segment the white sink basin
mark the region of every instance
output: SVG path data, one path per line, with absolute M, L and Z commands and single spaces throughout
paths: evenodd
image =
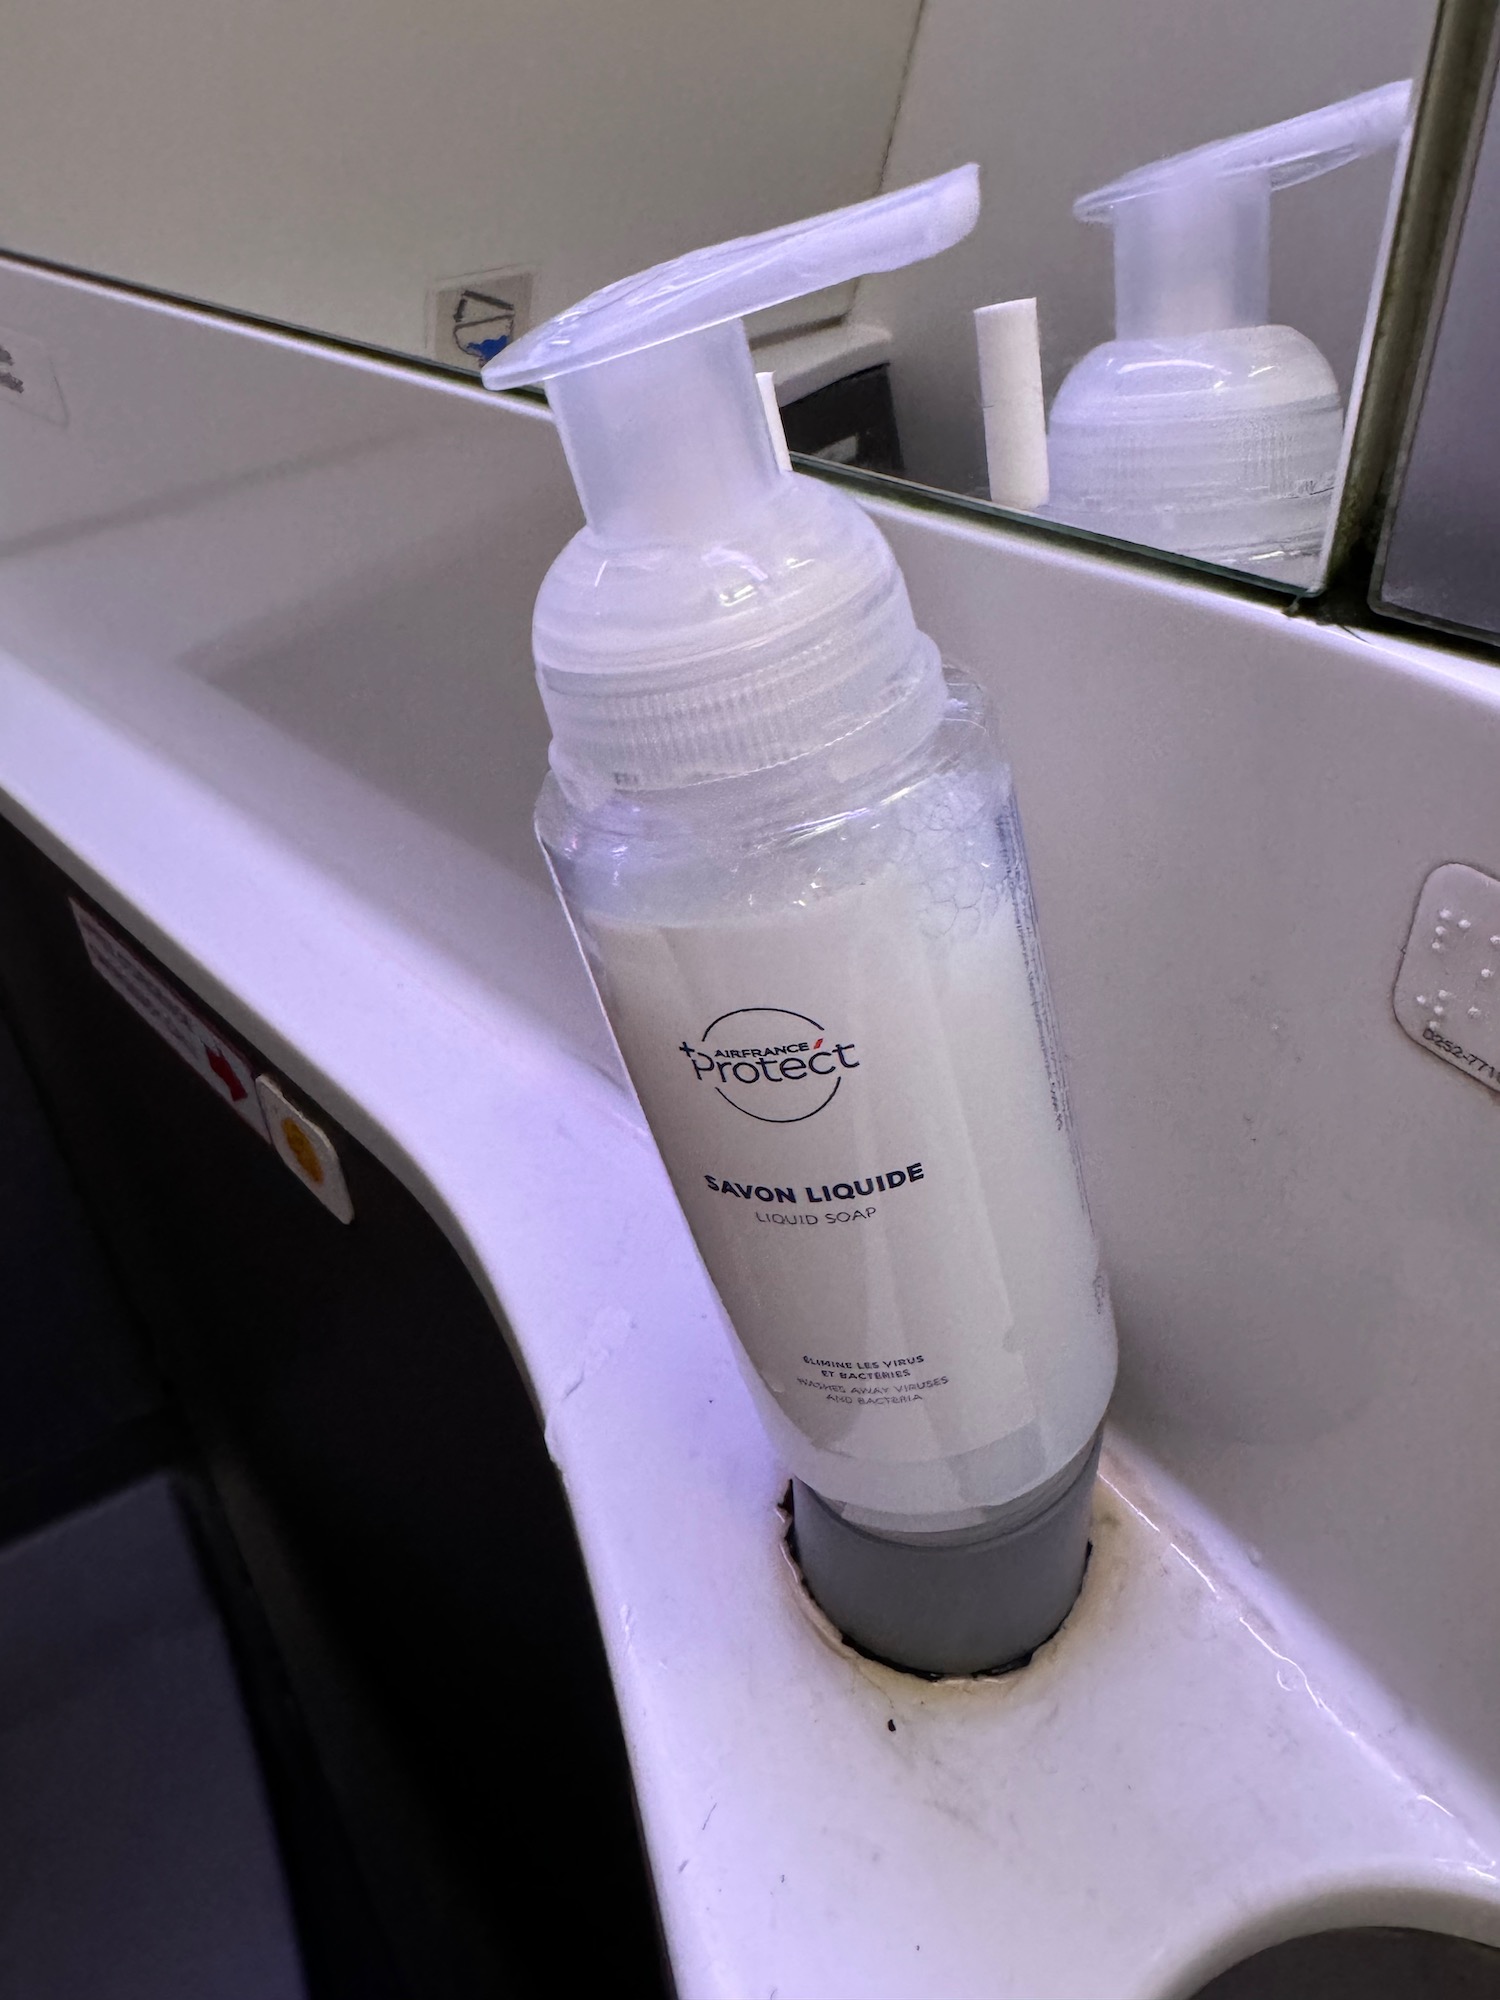
M 107 910 L 391 1166 L 447 1229 L 514 1333 L 572 1499 L 615 1678 L 681 2000 L 1286 2000 L 1293 1960 L 1241 1960 L 1326 1929 L 1381 1931 L 1343 1944 L 1362 1996 L 1421 1994 L 1423 1946 L 1384 1935 L 1402 1927 L 1500 1945 L 1492 1543 L 1500 1496 L 1494 1104 L 1400 1034 L 1388 993 L 1417 888 L 1440 859 L 1500 868 L 1500 695 L 1492 668 L 1345 634 L 1173 578 L 885 508 L 926 627 L 992 688 L 1014 757 L 1127 1363 L 1083 1598 L 1061 1635 L 1011 1678 L 930 1685 L 871 1664 L 819 1631 L 783 1558 L 777 1502 L 785 1485 L 735 1372 L 716 1306 L 638 1116 L 619 1088 L 525 825 L 542 746 L 525 660 L 525 619 L 539 571 L 574 519 L 560 452 L 538 412 L 478 405 L 450 386 L 0 264 L 0 317 L 53 342 L 70 424 L 17 427 L 1 504 L 0 802 Z M 1296 1947 L 1336 1994 L 1335 1946 Z M 1489 1962 L 1460 1953 L 1445 1994 Z M 359 643 L 328 650 L 357 611 Z

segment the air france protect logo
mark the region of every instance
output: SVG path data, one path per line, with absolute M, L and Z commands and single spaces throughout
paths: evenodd
M 762 1123 L 791 1124 L 813 1117 L 835 1098 L 848 1073 L 860 1067 L 853 1041 L 838 1040 L 821 1023 L 802 1013 L 774 1007 L 754 1007 L 732 1010 L 710 1022 L 695 1043 L 685 1040 L 680 1045 L 698 1084 L 710 1085 L 727 1104 Z

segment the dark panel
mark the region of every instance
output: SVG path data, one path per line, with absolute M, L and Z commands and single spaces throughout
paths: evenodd
M 1492 95 L 1449 277 L 1431 340 L 1427 373 L 1388 525 L 1374 604 L 1378 609 L 1500 638 L 1500 355 L 1500 117 Z
M 14 1485 L 103 1447 L 118 1427 L 134 1425 L 160 1409 L 160 1396 L 103 1264 L 13 1041 L 0 1019 L 0 1363 L 0 1517 Z
M 199 1993 L 234 1992 L 237 1978 L 284 1954 L 285 1939 L 262 1939 L 239 1888 L 274 1875 L 276 1843 L 287 1871 L 308 2000 L 398 2000 L 408 1990 L 397 1980 L 277 1654 L 217 1503 L 191 1465 L 192 1449 L 90 1228 L 9 1030 L 0 1022 L 0 1824 L 0 1992 L 32 1996 L 145 1992 L 163 2000 L 187 1977 Z M 285 1929 L 285 1909 L 261 1909 L 271 1930 Z M 207 1897 L 203 1868 L 219 1868 L 219 1887 Z M 245 1762 L 258 1755 L 265 1799 Z M 181 1842 L 186 1858 L 181 1869 L 164 1867 Z
M 4 998 L 72 1170 L 208 1465 L 413 1993 L 436 1996 L 569 1991 L 651 1995 L 664 1990 L 658 1943 L 612 1691 L 570 1519 L 526 1392 L 501 1332 L 447 1241 L 414 1199 L 301 1091 L 290 1091 L 335 1139 L 355 1207 L 352 1226 L 332 1218 L 259 1139 L 89 966 L 69 910 L 67 879 L 9 827 L 0 825 L 0 974 Z
M 0 1992 L 33 2000 L 309 2000 L 276 1840 L 229 1652 L 169 1478 L 160 1474 L 6 1548 L 0 1563 Z
M 902 476 L 904 467 L 887 364 L 880 363 L 839 379 L 781 408 L 784 434 L 790 451 L 879 473 Z

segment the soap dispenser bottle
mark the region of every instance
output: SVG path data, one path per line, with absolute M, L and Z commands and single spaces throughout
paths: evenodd
M 1086 1207 L 1014 799 L 976 688 L 944 667 L 914 617 L 890 546 L 845 492 L 777 465 L 742 320 L 758 308 L 937 253 L 969 232 L 979 209 L 974 167 L 814 220 L 693 254 L 608 288 L 519 340 L 483 370 L 490 388 L 543 380 L 588 522 L 548 572 L 534 612 L 535 666 L 554 741 L 536 820 L 542 844 L 682 1208 L 738 1338 L 746 1381 L 794 1483 L 794 1546 L 811 1593 L 848 1637 L 874 1655 L 929 1673 L 986 1670 L 1026 1655 L 1064 1619 L 1082 1579 L 1099 1430 L 1115 1374 L 1115 1332 Z
M 1063 380 L 1049 418 L 1050 518 L 1296 584 L 1315 582 L 1339 461 L 1344 416 L 1333 371 L 1317 347 L 1295 328 L 1268 323 L 1271 194 L 1397 143 L 1406 123 L 1410 85 L 1400 81 L 1263 129 L 1207 145 L 1137 170 L 1075 202 L 1077 219 L 1109 225 L 1114 233 L 1116 338 L 1087 354 Z

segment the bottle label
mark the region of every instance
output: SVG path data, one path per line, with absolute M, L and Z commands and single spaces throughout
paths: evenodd
M 773 919 L 658 927 L 589 920 L 600 983 L 624 1059 L 705 1262 L 750 1360 L 793 1424 L 817 1447 L 887 1463 L 929 1460 L 978 1448 L 1035 1418 L 1025 1359 L 1007 1342 L 1015 1321 L 995 1238 L 977 1134 L 1004 1122 L 1006 1066 L 1040 1063 L 1029 1003 L 1018 1045 L 1008 1045 L 1005 1021 L 980 1038 L 956 985 L 1000 996 L 1006 983 L 1026 993 L 1021 941 L 1010 908 L 956 953 L 935 954 L 918 930 L 911 885 L 891 876 Z

